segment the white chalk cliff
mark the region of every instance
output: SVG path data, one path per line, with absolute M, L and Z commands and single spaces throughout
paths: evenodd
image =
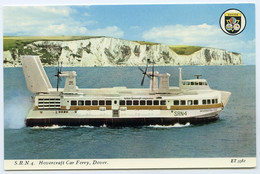
M 23 54 L 27 54 L 40 55 L 41 59 L 44 64 L 49 66 L 57 64 L 57 60 L 62 61 L 64 66 L 124 66 L 145 65 L 147 57 L 155 61 L 156 65 L 162 65 L 160 66 L 171 65 L 238 65 L 242 65 L 242 58 L 241 54 L 220 49 L 203 47 L 190 55 L 179 55 L 167 45 L 163 44 L 141 44 L 137 42 L 113 38 L 103 37 L 93 38 L 83 40 L 65 41 L 36 41 L 24 46 L 24 50 Z M 10 50 L 4 51 L 3 58 L 5 67 L 21 66 L 19 50 L 14 49 Z

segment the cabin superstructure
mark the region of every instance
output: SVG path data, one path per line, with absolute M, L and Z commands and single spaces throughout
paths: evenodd
M 71 126 L 88 125 L 99 126 L 103 125 L 112 126 L 135 126 L 159 124 L 166 125 L 177 123 L 185 123 L 190 122 L 191 124 L 202 123 L 217 120 L 219 114 L 225 106 L 230 96 L 230 92 L 213 90 L 209 86 L 206 80 L 198 78 L 190 80 L 182 80 L 181 69 L 179 75 L 179 87 L 170 87 L 169 82 L 170 73 L 161 74 L 153 69 L 151 72 L 147 72 L 147 68 L 141 72 L 144 74 L 141 85 L 143 84 L 144 77 L 147 76 L 150 80 L 150 88 L 128 88 L 124 87 L 102 88 L 92 88 L 82 89 L 77 87 L 76 82 L 76 72 L 72 71 L 61 72 L 60 69 L 56 76 L 59 78 L 65 78 L 65 88 L 53 88 L 50 84 L 47 76 L 40 62 L 39 56 L 24 56 L 22 58 L 23 68 L 27 84 L 29 90 L 35 94 L 34 99 L 34 104 L 26 120 L 26 126 L 33 126 L 67 125 Z M 44 87 L 38 88 L 36 81 Z M 27 68 L 30 66 L 34 66 L 34 68 Z

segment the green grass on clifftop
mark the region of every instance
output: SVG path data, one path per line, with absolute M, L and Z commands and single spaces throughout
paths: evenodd
M 67 41 L 80 40 L 94 38 L 100 38 L 96 36 L 5 36 L 3 37 L 4 51 L 5 51 L 9 50 L 13 48 L 21 48 L 26 45 L 33 42 L 38 41 Z
M 202 47 L 196 46 L 190 46 L 181 45 L 177 46 L 169 46 L 169 48 L 175 52 L 180 55 L 190 55 L 200 50 Z

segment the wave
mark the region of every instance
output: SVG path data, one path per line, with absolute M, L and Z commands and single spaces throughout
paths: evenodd
M 106 128 L 107 126 L 108 125 L 104 124 L 101 126 L 99 127 Z
M 187 127 L 192 125 L 188 122 L 185 124 L 176 123 L 173 125 L 161 125 L 155 124 L 157 125 L 150 125 L 146 127 L 157 128 L 174 128 Z
M 80 125 L 80 127 L 85 128 L 94 128 L 94 126 L 86 125 Z
M 53 126 L 45 126 L 43 127 L 39 126 L 35 126 L 31 128 L 33 129 L 59 129 L 67 127 L 67 126 L 51 125 Z

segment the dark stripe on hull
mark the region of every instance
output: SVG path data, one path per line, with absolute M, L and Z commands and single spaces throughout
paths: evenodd
M 216 115 L 211 117 L 197 118 L 194 117 L 190 118 L 95 118 L 62 118 L 40 119 L 26 119 L 26 126 L 30 127 L 37 126 L 41 126 L 39 127 L 46 126 L 58 125 L 61 126 L 78 126 L 82 125 L 97 126 L 101 126 L 105 124 L 106 126 L 111 127 L 132 127 L 148 125 L 172 125 L 176 123 L 185 124 L 189 122 L 191 124 L 203 124 L 215 121 L 219 118 L 218 115 Z

